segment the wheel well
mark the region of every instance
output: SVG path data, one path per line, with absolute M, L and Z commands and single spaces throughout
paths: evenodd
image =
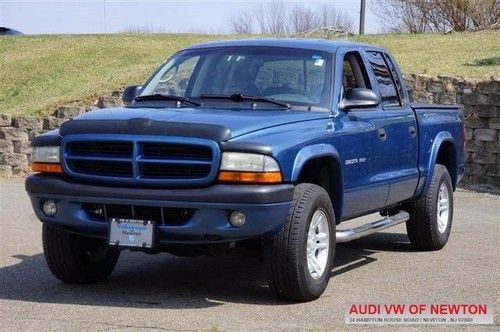
M 298 183 L 310 183 L 318 185 L 325 189 L 329 195 L 334 209 L 336 221 L 338 224 L 340 222 L 342 206 L 343 185 L 341 175 L 341 170 L 337 161 L 332 157 L 320 157 L 307 161 L 303 167 L 297 180 Z
M 439 149 L 436 161 L 437 164 L 440 164 L 446 167 L 452 179 L 453 189 L 456 189 L 457 170 L 456 155 L 456 151 L 453 143 L 449 141 L 444 141 L 441 145 Z

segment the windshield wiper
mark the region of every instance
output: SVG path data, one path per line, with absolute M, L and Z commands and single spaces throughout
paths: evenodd
M 273 99 L 264 97 L 248 95 L 238 94 L 233 94 L 231 95 L 201 95 L 200 98 L 205 99 L 226 99 L 231 100 L 237 102 L 241 102 L 246 100 L 253 101 L 257 101 L 269 103 L 288 109 L 290 108 L 290 104 Z
M 160 100 L 177 101 L 177 108 L 178 106 L 179 108 L 181 103 L 188 104 L 196 106 L 201 106 L 201 103 L 199 103 L 188 98 L 180 96 L 170 95 L 157 94 L 153 94 L 151 95 L 144 95 L 134 98 L 134 101 L 143 101 Z

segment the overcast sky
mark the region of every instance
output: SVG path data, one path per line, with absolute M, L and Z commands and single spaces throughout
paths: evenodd
M 135 28 L 147 28 L 152 31 L 159 32 L 187 32 L 230 33 L 230 18 L 243 11 L 251 11 L 257 2 L 267 2 L 263 0 L 246 1 L 234 0 L 192 0 L 188 1 L 154 0 L 137 1 L 125 0 L 38 0 L 0 0 L 0 25 L 12 28 L 28 34 L 63 33 L 114 33 Z M 292 6 L 296 4 L 304 6 L 317 7 L 327 3 L 351 16 L 358 30 L 360 0 L 316 0 L 312 1 L 300 0 L 288 1 Z M 378 33 L 381 28 L 380 23 L 367 7 L 366 28 L 366 33 Z M 373 0 L 367 0 L 369 6 Z

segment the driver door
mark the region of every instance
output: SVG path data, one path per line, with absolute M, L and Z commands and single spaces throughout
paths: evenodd
M 383 177 L 386 142 L 382 134 L 386 120 L 386 116 L 380 106 L 372 108 L 360 108 L 346 112 L 340 111 L 337 121 L 338 125 L 338 134 L 334 140 L 333 144 L 339 152 L 341 158 L 344 178 L 344 199 L 343 218 L 346 219 L 355 217 L 370 211 L 377 211 L 385 206 L 390 187 L 389 182 Z M 357 88 L 364 88 L 371 89 L 372 85 L 363 60 L 359 52 L 355 51 L 346 52 L 342 61 L 343 65 L 342 72 L 337 82 L 341 88 L 339 101 L 348 89 Z

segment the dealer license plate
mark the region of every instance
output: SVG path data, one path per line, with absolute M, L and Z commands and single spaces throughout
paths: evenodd
M 109 244 L 114 246 L 129 247 L 135 247 L 152 248 L 154 236 L 154 222 L 147 220 L 121 219 L 117 218 L 110 219 L 109 232 Z

